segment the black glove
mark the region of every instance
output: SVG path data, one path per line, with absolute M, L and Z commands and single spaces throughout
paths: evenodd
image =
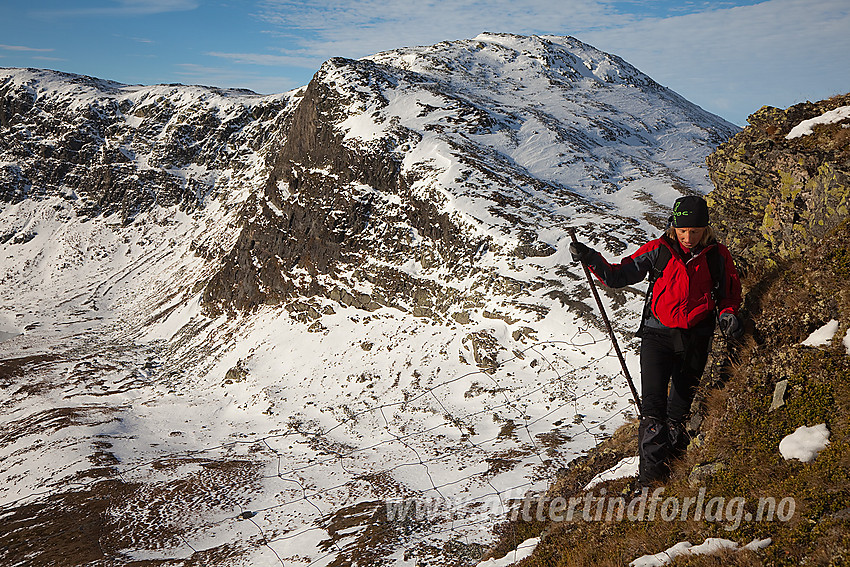
M 574 260 L 584 264 L 588 263 L 595 251 L 581 242 L 572 242 L 569 246 L 569 250 Z
M 738 318 L 732 313 L 727 311 L 720 314 L 720 330 L 726 337 L 738 340 L 743 336 L 744 332 L 743 326 Z

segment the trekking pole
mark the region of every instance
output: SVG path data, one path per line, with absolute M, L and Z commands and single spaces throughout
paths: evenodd
M 619 347 L 616 337 L 601 300 L 589 269 L 587 265 L 581 262 L 592 293 L 595 299 L 621 365 L 632 394 L 633 401 L 638 411 L 638 416 L 642 416 L 642 411 L 640 399 L 622 353 Z M 578 242 L 573 228 L 569 228 L 569 233 L 573 242 Z

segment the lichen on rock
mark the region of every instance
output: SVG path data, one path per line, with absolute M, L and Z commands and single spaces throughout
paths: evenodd
M 786 140 L 787 133 L 801 122 L 850 103 L 849 94 L 814 103 L 808 102 L 792 106 L 786 110 L 766 106 L 749 117 L 750 125 L 716 150 L 707 160 L 711 178 L 717 188 L 707 197 L 713 213 L 713 222 L 724 235 L 726 243 L 744 269 L 753 268 L 770 269 L 783 260 L 796 257 L 848 217 L 850 193 L 850 131 L 847 127 L 848 120 L 832 124 L 816 126 L 811 135 Z

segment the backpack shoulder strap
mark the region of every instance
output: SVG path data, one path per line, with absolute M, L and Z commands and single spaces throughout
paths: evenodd
M 649 275 L 650 277 L 650 287 L 647 293 L 649 295 L 651 288 L 663 272 L 667 264 L 672 257 L 672 253 L 669 247 L 663 244 L 659 246 L 658 255 L 652 265 L 652 268 Z
M 726 296 L 722 285 L 722 280 L 725 268 L 725 262 L 717 244 L 716 244 L 705 253 L 712 282 L 712 293 L 716 303 L 719 298 Z

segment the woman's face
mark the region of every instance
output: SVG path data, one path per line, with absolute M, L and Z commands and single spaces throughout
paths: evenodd
M 677 228 L 675 229 L 678 241 L 682 247 L 689 250 L 697 246 L 702 239 L 706 231 L 706 227 L 690 227 L 686 228 Z

